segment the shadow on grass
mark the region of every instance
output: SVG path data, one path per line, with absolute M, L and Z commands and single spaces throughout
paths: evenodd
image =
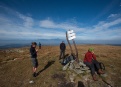
M 53 61 L 48 61 L 47 65 L 41 70 L 37 73 L 37 76 L 42 72 L 48 68 L 53 64 L 54 64 L 55 61 L 51 60 Z

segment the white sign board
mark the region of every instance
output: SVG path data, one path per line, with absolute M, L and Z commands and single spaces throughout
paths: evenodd
M 75 38 L 76 38 L 75 34 L 73 30 L 70 30 L 66 33 L 68 33 L 68 39 L 71 40 Z
M 75 36 L 75 33 L 72 33 L 67 35 L 70 36 L 68 37 Z
M 69 34 L 75 32 L 73 30 L 69 30 L 68 33 Z
M 77 37 L 75 36 L 71 36 L 73 37 L 69 37 L 69 40 L 71 40 Z

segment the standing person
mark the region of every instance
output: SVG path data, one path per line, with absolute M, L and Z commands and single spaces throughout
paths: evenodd
M 38 66 L 37 54 L 38 50 L 37 48 L 36 50 L 37 43 L 36 42 L 32 42 L 31 49 L 30 47 L 31 58 L 33 66 L 33 77 L 36 77 L 37 75 L 36 71 Z
M 97 68 L 99 74 L 104 74 L 104 73 L 101 69 L 99 63 L 96 59 L 96 57 L 94 53 L 94 49 L 93 48 L 89 48 L 87 53 L 85 54 L 84 63 L 90 68 L 93 79 L 93 80 L 97 81 L 96 74 L 95 75 L 96 69 Z
M 59 61 L 62 57 L 63 59 L 65 55 L 66 46 L 63 40 L 62 43 L 60 45 L 60 54 Z

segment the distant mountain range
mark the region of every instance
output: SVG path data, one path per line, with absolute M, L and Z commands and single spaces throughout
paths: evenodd
M 38 45 L 39 43 L 39 42 L 43 45 L 59 45 L 62 41 L 66 41 L 65 40 L 59 39 L 39 39 L 37 40 L 1 40 L 0 43 L 0 49 L 13 48 L 22 47 L 26 46 L 30 46 L 32 42 L 37 42 Z
M 36 40 L 1 40 L 0 43 L 0 49 L 9 48 L 14 48 L 19 47 L 30 46 L 31 44 L 31 42 L 35 42 L 39 43 L 39 42 L 43 45 L 60 45 L 60 44 L 63 40 L 67 45 L 67 43 L 66 39 L 40 39 Z M 121 46 L 121 41 L 119 40 L 77 40 L 75 39 L 76 44 L 105 44 L 112 45 Z M 72 41 L 69 42 L 72 44 Z

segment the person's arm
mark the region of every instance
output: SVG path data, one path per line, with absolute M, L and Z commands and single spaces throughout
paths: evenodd
M 92 56 L 95 61 L 96 59 L 96 57 L 94 53 L 92 53 Z
M 36 49 L 36 54 L 38 51 L 38 49 Z

